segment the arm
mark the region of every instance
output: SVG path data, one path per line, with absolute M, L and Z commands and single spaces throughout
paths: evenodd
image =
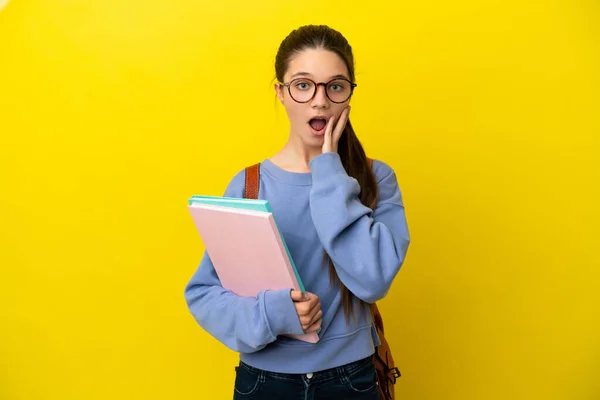
M 304 333 L 294 305 L 290 295 L 290 289 L 260 292 L 257 297 L 240 297 L 222 287 L 211 260 L 206 251 L 199 267 L 186 286 L 184 294 L 190 312 L 201 327 L 218 340 L 234 351 L 248 353 L 260 350 L 270 343 L 276 340 L 277 336 L 283 334 L 300 334 Z M 226 197 L 242 197 L 244 173 L 242 172 L 233 179 L 225 193 Z
M 206 253 L 198 269 L 189 282 L 185 290 L 185 298 L 190 311 L 200 326 L 210 334 L 232 350 L 247 353 L 254 352 L 260 350 L 273 341 L 281 334 L 294 333 L 300 334 L 304 333 L 301 326 L 290 295 L 290 289 L 274 291 L 261 291 L 256 298 L 238 296 L 222 287 L 209 257 Z
M 345 172 L 338 153 L 329 152 L 320 155 L 312 160 L 310 164 L 313 180 L 310 198 L 311 215 L 322 244 L 333 262 L 340 280 L 356 296 L 366 302 L 373 303 L 383 298 L 387 293 L 406 256 L 410 240 L 402 198 L 394 171 L 383 163 L 378 163 L 376 170 L 379 189 L 379 197 L 376 209 L 372 210 L 361 203 L 359 197 L 360 187 L 357 181 Z

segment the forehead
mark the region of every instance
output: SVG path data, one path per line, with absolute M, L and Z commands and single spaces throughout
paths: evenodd
M 294 55 L 290 60 L 285 76 L 285 80 L 301 76 L 312 78 L 319 81 L 327 81 L 332 77 L 341 75 L 349 79 L 348 69 L 344 61 L 335 53 L 327 50 L 319 49 L 306 49 Z

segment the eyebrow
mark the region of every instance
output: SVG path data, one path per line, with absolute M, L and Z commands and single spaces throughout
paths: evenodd
M 293 75 L 292 75 L 290 79 L 294 79 L 295 77 L 304 76 L 311 76 L 313 75 L 307 72 L 298 72 Z M 330 80 L 334 79 L 338 79 L 340 78 L 350 80 L 349 78 L 342 74 L 339 74 L 332 76 L 328 79 Z

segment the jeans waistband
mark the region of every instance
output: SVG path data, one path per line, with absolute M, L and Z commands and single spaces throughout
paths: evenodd
M 338 377 L 346 374 L 350 374 L 368 363 L 372 362 L 372 356 L 364 358 L 341 366 L 310 373 L 310 380 L 323 380 Z M 286 380 L 293 380 L 295 381 L 305 379 L 309 374 L 304 373 L 300 374 L 281 373 L 262 370 L 251 366 L 241 361 L 240 362 L 240 366 L 256 373 L 260 373 L 267 377 L 276 378 Z

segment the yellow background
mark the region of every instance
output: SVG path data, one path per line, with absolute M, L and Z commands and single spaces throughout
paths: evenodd
M 237 356 L 198 328 L 186 307 L 182 293 L 202 254 L 201 241 L 184 206 L 190 194 L 221 194 L 230 177 L 243 167 L 274 153 L 287 139 L 287 119 L 272 90 L 274 57 L 279 43 L 291 29 L 306 23 L 326 23 L 344 32 L 356 51 L 358 88 L 353 103 L 353 123 L 370 156 L 385 160 L 396 170 L 404 194 L 413 242 L 408 259 L 387 299 L 381 303 L 390 342 L 403 375 L 397 386 L 398 398 L 423 400 L 538 399 L 585 400 L 600 399 L 600 266 L 599 257 L 600 7 L 596 1 L 336 1 L 324 2 L 254 1 L 14 0 L 0 14 L 0 399 L 230 399 Z

